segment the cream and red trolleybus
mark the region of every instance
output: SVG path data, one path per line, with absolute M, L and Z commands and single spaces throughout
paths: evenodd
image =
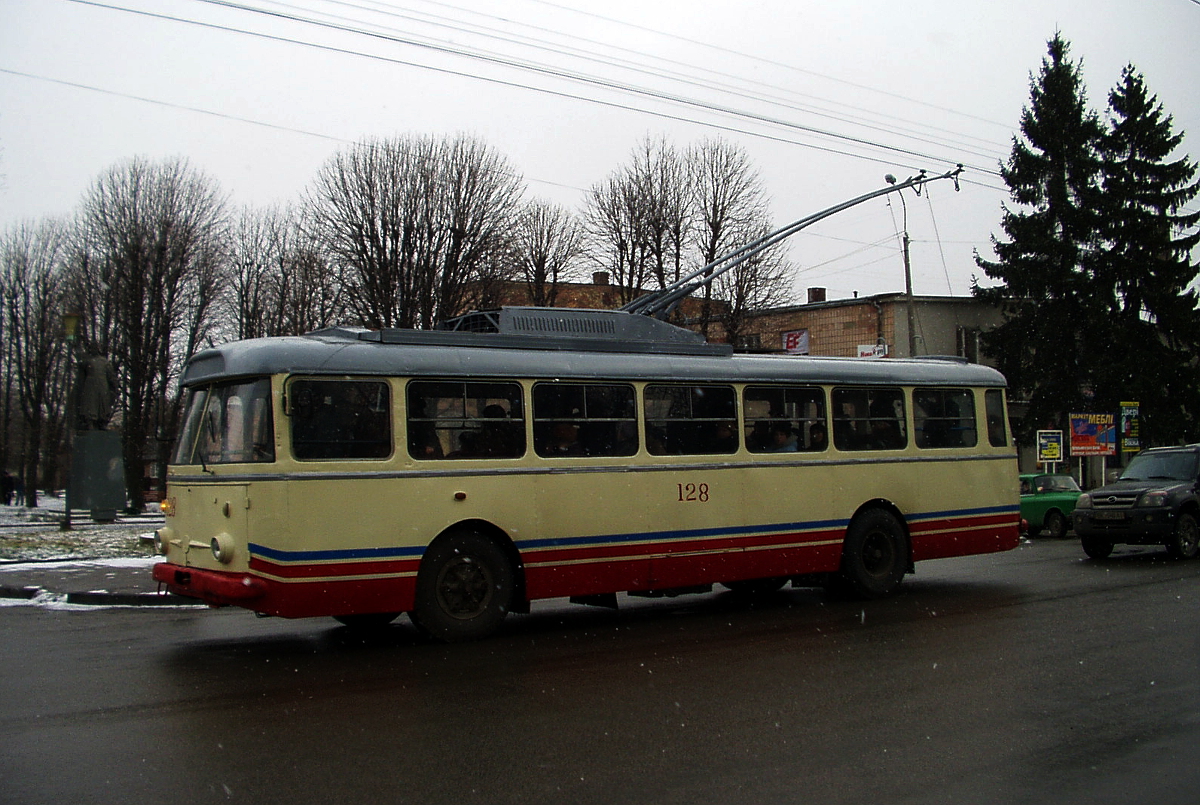
M 494 630 L 509 612 L 526 612 L 533 600 L 565 597 L 580 603 L 616 606 L 618 593 L 662 595 L 711 590 L 715 583 L 747 594 L 827 580 L 866 598 L 891 594 L 917 561 L 1013 549 L 1019 540 L 1016 456 L 1008 434 L 1004 377 L 989 367 L 943 358 L 869 360 L 740 354 L 689 331 L 633 311 L 509 308 L 465 316 L 434 331 L 331 329 L 300 336 L 238 341 L 196 353 L 183 371 L 184 421 L 170 464 L 154 577 L 173 593 L 283 617 L 331 616 L 355 626 L 381 625 L 406 612 L 420 630 L 445 641 L 476 638 Z

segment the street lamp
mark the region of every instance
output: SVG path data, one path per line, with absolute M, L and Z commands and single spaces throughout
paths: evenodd
M 902 247 L 905 277 L 905 286 L 909 357 L 916 357 L 916 342 L 915 323 L 910 261 L 910 239 L 907 230 L 907 210 L 902 190 L 898 193 L 902 206 Z M 892 174 L 886 174 L 885 181 L 889 184 L 896 184 L 896 179 Z
M 70 362 L 67 389 L 68 394 L 66 407 L 67 445 L 66 457 L 67 461 L 67 480 L 64 492 L 64 517 L 60 525 L 61 530 L 66 531 L 72 530 L 71 500 L 72 470 L 71 464 L 73 460 L 75 421 L 74 379 L 75 371 L 75 349 L 82 317 L 78 311 L 69 310 L 62 313 L 61 318 L 65 342 L 67 343 Z

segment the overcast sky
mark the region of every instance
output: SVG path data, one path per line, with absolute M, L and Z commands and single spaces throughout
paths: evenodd
M 182 157 L 217 181 L 235 206 L 297 202 L 325 159 L 363 137 L 469 132 L 504 154 L 525 178 L 530 192 L 579 210 L 586 189 L 626 162 L 640 138 L 664 135 L 680 147 L 717 135 L 744 146 L 764 181 L 779 225 L 883 186 L 885 174 L 942 173 L 961 161 L 966 167 L 959 193 L 948 180 L 933 184 L 925 197 L 906 196 L 915 293 L 966 295 L 978 270 L 971 253 L 988 250 L 1007 196 L 996 167 L 1006 156 L 1049 39 L 1060 30 L 1083 65 L 1091 105 L 1100 113 L 1125 64 L 1135 64 L 1182 132 L 1200 129 L 1200 0 L 915 0 L 706 2 L 702 0 L 444 0 L 280 0 L 0 0 L 0 229 L 49 216 L 70 216 L 97 175 L 124 159 Z M 789 253 L 797 269 L 798 302 L 808 287 L 826 287 L 831 299 L 904 290 L 900 204 L 876 199 L 793 237 Z M 1196 135 L 1182 149 L 1200 157 Z

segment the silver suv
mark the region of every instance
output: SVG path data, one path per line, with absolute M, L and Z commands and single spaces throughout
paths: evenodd
M 1200 444 L 1182 447 L 1156 448 L 1143 451 L 1133 459 L 1117 481 L 1081 495 L 1073 515 L 1073 526 L 1088 557 L 1103 559 L 1110 555 L 1115 544 L 1163 544 L 1173 557 L 1190 559 L 1200 555 Z

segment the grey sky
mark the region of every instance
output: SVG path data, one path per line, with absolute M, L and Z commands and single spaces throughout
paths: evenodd
M 817 2 L 798 0 L 726 3 L 673 0 L 547 1 L 308 0 L 0 0 L 0 228 L 46 216 L 69 216 L 96 175 L 125 158 L 183 156 L 220 183 L 234 204 L 265 205 L 297 200 L 322 163 L 339 148 L 365 136 L 470 132 L 505 154 L 536 194 L 578 209 L 585 189 L 625 162 L 642 136 L 664 134 L 680 147 L 716 135 L 746 146 L 770 193 L 779 224 L 882 186 L 884 174 L 941 173 L 960 161 L 968 167 L 959 194 L 948 181 L 931 185 L 928 198 L 906 197 L 916 293 L 965 295 L 975 274 L 972 249 L 987 250 L 1006 196 L 995 166 L 1005 158 L 1048 39 L 1060 29 L 1083 64 L 1092 106 L 1100 112 L 1124 65 L 1134 63 L 1183 132 L 1200 127 L 1200 0 Z M 827 287 L 832 298 L 903 290 L 898 207 L 877 199 L 792 239 L 797 288 Z

